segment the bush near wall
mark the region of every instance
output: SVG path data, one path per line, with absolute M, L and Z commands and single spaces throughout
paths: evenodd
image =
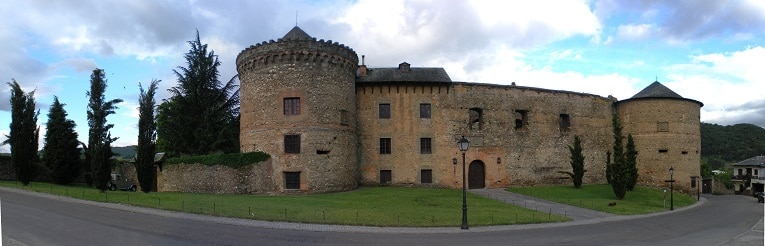
M 225 154 L 219 153 L 207 155 L 193 156 L 184 156 L 176 158 L 172 158 L 165 161 L 165 164 L 192 164 L 196 163 L 211 166 L 219 165 L 233 168 L 237 168 L 262 161 L 268 160 L 271 156 L 266 153 L 262 152 L 250 152 L 246 153 L 237 153 Z

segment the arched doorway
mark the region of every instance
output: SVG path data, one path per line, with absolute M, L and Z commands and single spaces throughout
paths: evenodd
M 468 177 L 468 185 L 469 189 L 479 189 L 485 187 L 485 167 L 483 162 L 479 160 L 476 160 L 471 162 L 469 166 Z

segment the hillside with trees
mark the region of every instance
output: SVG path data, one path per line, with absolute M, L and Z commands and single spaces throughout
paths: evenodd
M 765 129 L 753 124 L 739 124 L 727 126 L 723 126 L 715 124 L 701 123 L 701 157 L 714 169 L 720 169 L 726 163 L 734 163 L 759 155 L 765 154 Z

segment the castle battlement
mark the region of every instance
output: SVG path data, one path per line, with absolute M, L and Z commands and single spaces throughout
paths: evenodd
M 355 51 L 347 46 L 331 40 L 317 39 L 306 35 L 291 35 L 289 34 L 284 37 L 277 40 L 278 41 L 271 40 L 253 45 L 242 51 L 237 57 L 236 62 L 238 65 L 237 70 L 241 73 L 246 70 L 253 69 L 259 66 L 265 66 L 273 64 L 310 64 L 318 66 L 338 66 L 348 68 L 354 71 L 358 65 L 358 57 Z

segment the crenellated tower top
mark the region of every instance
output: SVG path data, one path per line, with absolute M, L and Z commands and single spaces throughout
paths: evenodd
M 308 64 L 312 63 L 321 66 L 340 66 L 347 67 L 350 71 L 355 71 L 358 65 L 358 57 L 355 51 L 349 47 L 330 40 L 318 40 L 312 37 L 296 26 L 284 36 L 276 41 L 272 40 L 262 42 L 251 46 L 243 50 L 236 58 L 237 69 L 240 74 L 247 70 L 266 65 L 284 63 L 288 63 L 297 64 L 304 63 Z

